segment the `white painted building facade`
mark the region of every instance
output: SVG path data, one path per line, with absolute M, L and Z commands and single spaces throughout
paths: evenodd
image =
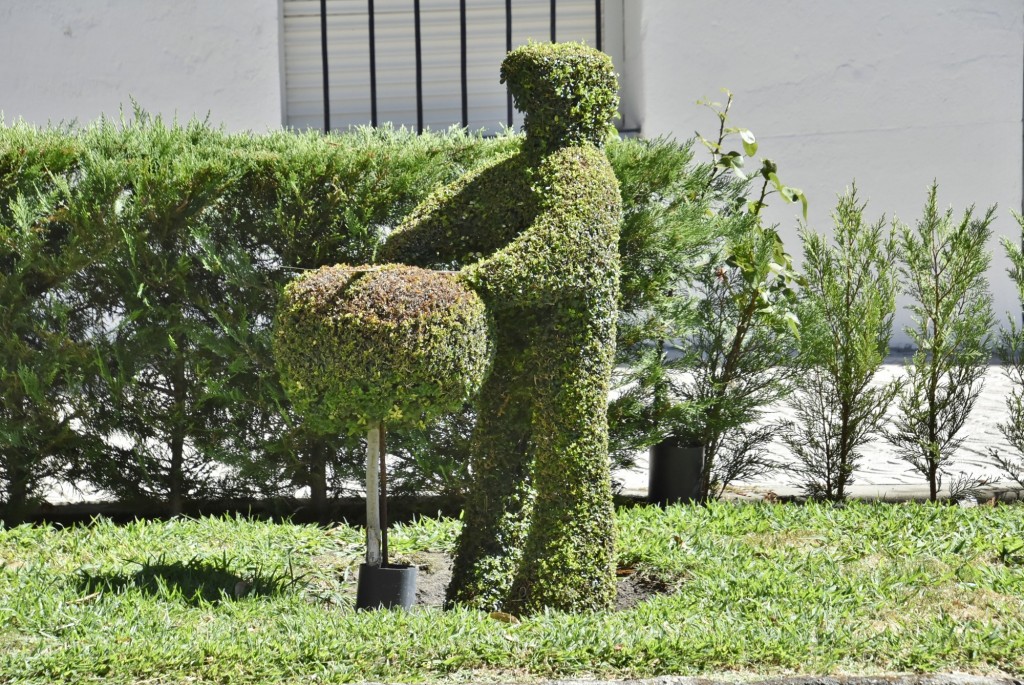
M 855 179 L 872 217 L 883 214 L 912 223 L 919 214 L 930 182 L 940 182 L 940 203 L 955 207 L 1000 205 L 995 231 L 1016 241 L 1020 235 L 1010 210 L 1020 211 L 1024 194 L 1024 6 L 1017 0 L 862 0 L 852 3 L 794 0 L 718 2 L 687 0 L 485 0 L 378 0 L 374 4 L 377 120 L 437 128 L 466 121 L 471 129 L 495 129 L 507 122 L 504 90 L 498 83 L 498 65 L 507 43 L 507 12 L 511 8 L 511 44 L 550 39 L 552 5 L 558 40 L 585 39 L 611 53 L 622 76 L 622 127 L 648 137 L 690 138 L 696 130 L 711 133 L 717 121 L 695 101 L 720 96 L 721 87 L 735 92 L 734 123 L 755 131 L 764 154 L 777 161 L 782 180 L 804 190 L 810 201 L 809 224 L 826 231 L 835 196 Z M 230 130 L 323 127 L 322 55 L 319 0 L 6 0 L 0 4 L 0 109 L 8 123 L 20 118 L 36 125 L 117 115 L 133 98 L 147 111 L 181 119 L 200 115 Z M 371 121 L 367 0 L 327 0 L 329 103 L 333 128 Z M 992 287 L 998 312 L 1019 311 L 1000 248 L 993 243 Z M 794 250 L 798 210 L 775 201 L 769 211 Z M 417 98 L 414 5 L 420 8 L 420 92 Z M 462 16 L 465 20 L 466 67 L 462 67 Z M 893 339 L 898 346 L 908 340 L 902 332 Z

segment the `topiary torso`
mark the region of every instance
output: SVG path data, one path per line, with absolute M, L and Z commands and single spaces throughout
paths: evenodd
M 617 103 L 615 76 L 608 56 L 579 44 L 531 44 L 508 54 L 501 71 L 525 117 L 526 138 L 521 152 L 465 177 L 433 194 L 396 230 L 382 249 L 382 259 L 429 266 L 463 267 L 459 277 L 480 295 L 495 320 L 495 358 L 493 371 L 481 392 L 472 466 L 476 481 L 468 499 L 448 599 L 484 608 L 528 612 L 548 607 L 566 610 L 607 609 L 614 599 L 612 506 L 607 448 L 606 404 L 613 352 L 618 273 L 617 233 L 621 210 L 617 181 L 601 148 Z

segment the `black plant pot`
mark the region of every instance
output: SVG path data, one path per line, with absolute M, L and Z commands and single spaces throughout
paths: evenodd
M 649 481 L 648 502 L 662 506 L 683 502 L 692 502 L 699 499 L 701 479 L 704 466 L 704 448 L 678 436 L 671 436 L 649 448 Z
M 357 584 L 356 609 L 388 609 L 397 607 L 407 610 L 414 604 L 416 593 L 417 567 L 413 565 L 388 564 L 377 567 L 362 563 L 359 568 Z

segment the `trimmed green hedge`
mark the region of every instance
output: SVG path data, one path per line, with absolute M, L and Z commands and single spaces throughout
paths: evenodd
M 328 136 L 313 133 L 227 134 L 199 121 L 173 125 L 137 112 L 133 122 L 101 121 L 81 130 L 38 130 L 24 125 L 0 126 L 0 291 L 5 305 L 0 322 L 0 492 L 10 516 L 31 503 L 44 479 L 86 480 L 123 498 L 167 501 L 176 509 L 186 497 L 276 496 L 307 484 L 320 502 L 341 482 L 361 474 L 360 444 L 307 425 L 291 409 L 273 364 L 270 328 L 283 286 L 304 270 L 337 263 L 368 264 L 389 231 L 434 189 L 519 151 L 522 137 L 484 139 L 457 131 L 422 135 L 382 128 Z M 695 234 L 694 221 L 683 211 L 689 181 L 706 171 L 692 165 L 689 146 L 666 141 L 612 141 L 607 150 L 623 193 L 624 217 L 620 235 L 623 269 L 618 351 L 623 355 L 643 337 L 644 311 L 656 309 L 659 287 L 680 268 L 668 246 Z M 465 440 L 438 440 L 432 427 L 391 436 L 411 482 L 422 483 L 424 470 L 448 474 L 446 488 L 460 489 L 466 455 L 442 451 L 434 445 L 465 445 Z M 442 425 L 464 426 L 471 417 L 447 419 Z

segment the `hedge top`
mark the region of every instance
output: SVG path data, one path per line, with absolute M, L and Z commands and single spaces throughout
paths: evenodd
M 480 298 L 448 274 L 398 264 L 372 268 L 337 265 L 311 271 L 287 285 L 280 305 L 274 339 L 275 353 L 285 389 L 298 410 L 324 427 L 359 434 L 377 422 L 401 426 L 421 425 L 440 414 L 456 409 L 480 389 L 492 356 L 488 318 Z
M 607 136 L 618 106 L 617 79 L 609 56 L 584 44 L 570 43 L 532 43 L 514 50 L 507 55 L 501 66 L 501 83 L 508 83 L 517 108 L 524 113 L 524 125 L 529 147 L 543 151 L 558 147 L 577 145 L 588 142 L 601 146 Z

